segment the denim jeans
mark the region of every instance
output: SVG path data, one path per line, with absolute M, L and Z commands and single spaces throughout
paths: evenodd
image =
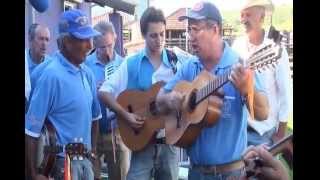
M 116 162 L 114 162 L 113 152 L 112 137 L 112 133 L 104 134 L 99 134 L 97 145 L 97 151 L 99 159 L 99 161 L 94 173 L 96 177 L 100 177 L 101 171 L 100 157 L 104 154 L 104 160 L 106 160 L 108 172 L 108 176 L 110 180 L 125 180 L 128 172 L 130 160 L 130 149 L 127 148 L 123 142 L 119 133 L 118 129 L 116 129 L 115 132 L 115 141 L 116 151 L 115 149 Z
M 261 136 L 260 134 L 255 131 L 251 130 L 248 130 L 247 137 L 248 135 L 248 146 L 252 145 L 256 146 L 265 143 L 269 146 L 271 146 L 273 144 L 272 137 L 273 135 L 276 131 L 276 127 L 275 127 L 270 130 L 266 132 Z
M 221 174 L 204 174 L 201 172 L 197 170 L 191 169 L 189 169 L 188 178 L 188 180 L 239 180 L 243 179 L 243 176 L 245 176 L 245 168 L 242 168 L 242 169 L 231 171 L 227 173 Z
M 82 159 L 84 160 L 71 160 L 71 172 L 72 180 L 94 180 L 94 177 L 92 163 L 86 158 Z M 52 175 L 55 180 L 64 180 L 64 158 L 58 157 L 54 166 Z
M 155 180 L 178 180 L 178 170 L 179 172 L 178 163 L 178 148 L 170 145 L 160 144 L 149 144 L 146 148 L 141 151 L 133 152 L 132 153 L 130 166 L 127 178 L 127 180 L 151 180 L 153 176 Z

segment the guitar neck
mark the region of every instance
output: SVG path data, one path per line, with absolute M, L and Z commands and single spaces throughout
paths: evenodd
M 261 67 L 264 71 L 265 68 L 269 68 L 270 66 L 275 67 L 275 65 L 274 65 L 281 56 L 282 48 L 276 45 L 275 46 L 272 44 L 268 44 L 255 52 L 245 61 L 241 60 L 240 58 L 241 61 L 245 62 L 244 66 L 253 70 L 257 70 L 260 72 Z M 205 99 L 229 81 L 228 77 L 230 76 L 231 72 L 231 68 L 229 68 L 225 73 L 212 80 L 204 87 L 195 92 L 195 100 L 192 104 L 192 106 L 195 106 Z
M 281 140 L 277 143 L 271 146 L 268 150 L 268 151 L 274 156 L 281 152 L 286 147 L 286 143 L 290 141 L 291 140 L 292 142 L 293 134 L 291 134 L 287 136 Z
M 196 95 L 196 99 L 195 103 L 198 104 L 203 100 L 205 99 L 229 81 L 228 77 L 230 76 L 231 72 L 231 68 L 230 68 L 223 74 L 219 76 L 213 80 L 210 80 L 208 84 L 204 87 L 199 90 Z

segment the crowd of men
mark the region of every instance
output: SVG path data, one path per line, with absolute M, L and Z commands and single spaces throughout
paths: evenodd
M 250 71 L 240 59 L 246 60 L 258 49 L 273 41 L 268 36 L 268 31 L 262 28 L 267 11 L 275 9 L 269 0 L 248 0 L 241 10 L 241 22 L 244 26 L 246 34 L 238 39 L 230 46 L 222 38 L 222 16 L 218 8 L 211 2 L 199 2 L 183 16 L 179 17 L 179 21 L 188 21 L 188 34 L 193 53 L 188 57 L 176 53 L 177 62 L 173 62 L 165 45 L 166 20 L 162 10 L 152 7 L 146 8 L 140 20 L 140 29 L 146 46 L 136 53 L 122 57 L 115 51 L 116 33 L 112 22 L 102 21 L 92 27 L 85 13 L 77 9 L 72 9 L 62 13 L 58 23 L 59 35 L 57 39 L 58 50 L 51 56 L 47 55 L 48 42 L 51 41 L 49 28 L 41 24 L 32 24 L 28 30 L 29 48 L 25 50 L 26 78 L 26 113 L 25 117 L 26 157 L 26 179 L 65 179 L 66 169 L 67 144 L 80 143 L 84 149 L 73 149 L 78 155 L 90 151 L 81 158 L 70 159 L 70 174 L 73 180 L 83 179 L 88 180 L 101 179 L 102 164 L 107 163 L 108 175 L 110 180 L 151 180 L 178 180 L 179 164 L 178 147 L 165 143 L 165 129 L 159 129 L 150 143 L 142 150 L 132 151 L 125 145 L 119 131 L 118 118 L 125 120 L 132 128 L 137 130 L 143 126 L 146 119 L 124 108 L 116 100 L 119 94 L 127 90 L 147 91 L 158 81 L 166 82 L 155 98 L 156 108 L 160 114 L 176 113 L 183 105 L 186 95 L 173 89 L 182 80 L 192 82 L 201 72 L 206 71 L 215 76 L 223 75 L 231 70 L 229 81 L 220 88 L 224 96 L 212 94 L 223 102 L 220 117 L 215 125 L 203 128 L 195 141 L 186 150 L 190 163 L 188 180 L 217 179 L 242 179 L 246 177 L 246 163 L 249 159 L 260 157 L 263 166 L 256 168 L 255 178 L 287 180 L 288 174 L 282 163 L 271 155 L 264 147 L 273 145 L 285 136 L 286 124 L 290 114 L 292 101 L 288 55 L 285 49 L 282 50 L 281 57 L 275 68 L 259 73 Z M 46 124 L 51 124 L 55 130 L 56 145 L 62 148 L 56 152 L 56 160 L 48 178 L 37 170 L 38 146 L 43 129 Z M 250 81 L 253 88 L 250 92 Z

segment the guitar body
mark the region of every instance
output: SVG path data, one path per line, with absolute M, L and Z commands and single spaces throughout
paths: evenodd
M 206 71 L 202 71 L 191 83 L 184 81 L 178 83 L 173 90 L 181 93 L 186 95 L 185 100 L 182 105 L 181 114 L 181 118 L 179 122 L 178 121 L 175 113 L 172 113 L 164 117 L 165 121 L 165 125 L 166 143 L 174 145 L 181 147 L 187 147 L 193 143 L 200 133 L 203 127 L 212 125 L 216 123 L 220 115 L 220 110 L 216 107 L 221 107 L 222 103 L 221 99 L 220 99 L 215 96 L 211 96 L 201 102 L 193 109 L 189 109 L 189 100 L 192 93 L 194 91 L 205 86 L 209 80 L 211 80 L 215 77 Z
M 138 151 L 144 148 L 152 139 L 156 131 L 160 129 L 164 128 L 164 123 L 160 116 L 155 112 L 155 103 L 156 97 L 160 89 L 164 84 L 163 82 L 158 82 L 152 86 L 150 90 L 146 91 L 131 90 L 127 90 L 121 93 L 117 99 L 118 103 L 125 109 L 129 112 L 134 113 L 138 115 L 146 118 L 142 128 L 135 130 L 131 127 L 127 121 L 118 117 L 118 123 L 120 134 L 124 143 L 125 143 L 127 147 L 133 151 Z
M 39 138 L 37 150 L 37 168 L 39 173 L 47 177 L 48 177 L 52 170 L 56 161 L 56 153 L 54 152 L 54 148 L 56 143 L 56 139 L 55 134 L 56 133 L 55 129 L 51 123 L 47 120 L 46 120 L 40 136 Z
M 187 147 L 191 145 L 200 133 L 202 128 L 206 126 L 211 126 L 215 124 L 219 118 L 222 101 L 217 96 L 213 96 L 222 86 L 229 81 L 229 77 L 232 69 L 228 69 L 222 74 L 218 76 L 214 76 L 206 70 L 202 71 L 191 83 L 184 81 L 180 81 L 173 90 L 185 95 L 185 98 L 182 104 L 180 111 L 176 112 L 172 112 L 164 117 L 165 121 L 165 125 L 166 143 L 182 147 Z M 276 63 L 281 56 L 282 48 L 276 44 L 272 43 L 264 46 L 255 52 L 246 60 L 246 65 L 243 67 L 260 71 L 261 68 L 272 66 Z

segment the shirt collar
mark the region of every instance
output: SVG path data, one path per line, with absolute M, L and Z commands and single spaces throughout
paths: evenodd
M 28 64 L 29 62 L 29 67 L 35 66 L 39 64 L 34 63 L 34 61 L 31 56 L 31 52 L 30 47 L 27 51 L 27 53 L 29 61 Z M 43 56 L 40 62 L 40 63 L 44 62 L 44 61 L 46 57 L 46 56 L 47 55 Z
M 99 64 L 104 66 L 108 64 L 117 60 L 119 55 L 115 52 L 117 51 L 113 51 L 113 59 L 110 59 L 108 63 L 107 64 L 103 64 L 97 57 L 96 51 L 92 54 L 94 61 L 93 59 L 94 64 Z
M 161 53 L 161 57 L 163 64 L 167 66 L 167 67 L 171 67 L 171 66 L 168 59 L 167 53 L 165 48 L 164 47 Z M 147 48 L 144 48 L 141 52 L 141 60 L 149 60 L 149 58 L 147 56 Z
M 104 64 L 98 59 L 96 51 L 94 52 L 92 52 L 94 53 L 90 55 L 93 59 L 93 63 L 96 64 L 104 66 L 106 65 Z
M 255 44 L 250 43 L 249 37 L 247 36 L 245 36 L 246 40 L 247 44 L 248 42 L 248 47 L 249 49 L 253 49 L 264 45 L 264 44 L 272 42 L 272 40 L 268 38 L 269 30 L 264 30 L 264 35 L 262 43 L 258 45 L 253 45 Z
M 213 69 L 214 70 L 223 69 L 227 68 L 235 63 L 239 59 L 232 58 L 231 54 L 229 53 L 233 52 L 230 50 L 232 50 L 226 41 L 223 41 L 224 45 L 223 53 L 218 63 Z M 199 58 L 195 58 L 197 59 L 194 59 L 194 63 L 198 65 L 201 69 L 204 69 L 204 67 L 202 63 L 201 63 Z

